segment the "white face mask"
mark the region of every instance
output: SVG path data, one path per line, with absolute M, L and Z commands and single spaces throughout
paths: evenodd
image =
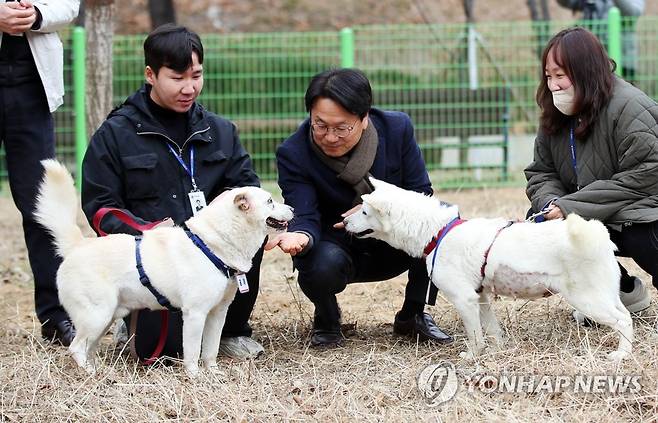
M 575 103 L 574 104 L 575 90 L 573 85 L 568 88 L 563 90 L 553 91 L 552 94 L 553 98 L 553 102 L 555 106 L 559 111 L 565 115 L 569 116 L 573 115 L 574 111 Z

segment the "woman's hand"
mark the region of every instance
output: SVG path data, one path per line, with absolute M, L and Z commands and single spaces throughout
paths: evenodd
M 300 253 L 306 246 L 310 240 L 308 235 L 300 232 L 285 232 L 274 236 L 269 239 L 264 248 L 267 252 L 277 246 L 284 252 L 294 256 Z

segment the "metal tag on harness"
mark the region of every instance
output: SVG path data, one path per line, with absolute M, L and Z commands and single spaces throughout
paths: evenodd
M 249 292 L 249 287 L 246 275 L 243 273 L 236 273 L 234 277 L 238 286 L 238 289 L 240 293 L 245 293 Z

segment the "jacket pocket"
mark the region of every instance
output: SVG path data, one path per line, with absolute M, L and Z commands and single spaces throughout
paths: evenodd
M 210 165 L 222 162 L 228 159 L 228 158 L 224 152 L 220 150 L 217 150 L 202 160 L 206 164 L 210 164 Z
M 155 170 L 158 160 L 156 153 L 149 153 L 147 154 L 129 156 L 125 156 L 121 158 L 125 171 L 124 178 L 126 198 L 132 200 L 137 199 L 158 198 L 158 193 L 157 184 L 159 179 L 155 174 Z

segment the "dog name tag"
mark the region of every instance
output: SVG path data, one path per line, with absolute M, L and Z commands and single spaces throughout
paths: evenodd
M 243 273 L 237 273 L 235 276 L 236 281 L 238 286 L 238 289 L 240 293 L 245 293 L 249 292 L 249 288 L 247 279 L 245 274 Z
M 188 193 L 189 200 L 193 211 L 193 215 L 195 215 L 202 209 L 206 206 L 206 202 L 205 197 L 203 191 L 196 190 Z

